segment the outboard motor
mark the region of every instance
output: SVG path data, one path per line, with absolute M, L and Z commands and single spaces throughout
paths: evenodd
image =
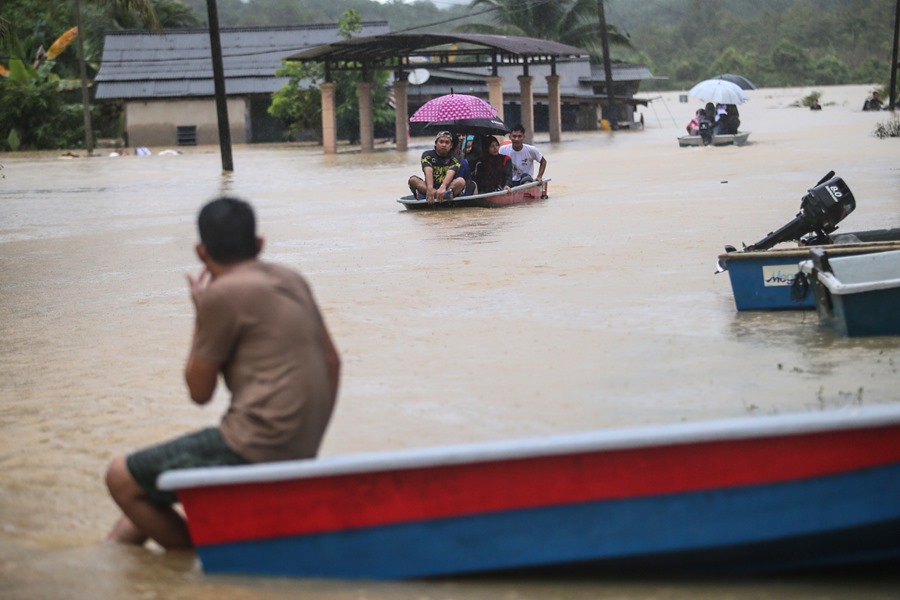
M 814 233 L 822 243 L 831 243 L 830 233 L 837 229 L 837 224 L 852 212 L 856 206 L 854 197 L 842 178 L 834 176 L 834 171 L 830 171 L 802 198 L 800 210 L 794 219 L 776 231 L 769 234 L 761 240 L 745 248 L 746 251 L 755 251 L 766 250 L 782 242 L 795 240 L 800 241 L 803 236 Z

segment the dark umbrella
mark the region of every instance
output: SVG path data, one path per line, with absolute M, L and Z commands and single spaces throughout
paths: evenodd
M 500 120 L 496 118 L 477 118 L 475 119 L 459 119 L 431 122 L 426 125 L 426 128 L 443 128 L 459 133 L 489 135 L 506 135 L 510 131 L 509 127 Z
M 757 89 L 757 86 L 750 80 L 743 76 L 732 74 L 723 74 L 714 78 L 720 79 L 734 83 L 744 90 L 752 90 Z

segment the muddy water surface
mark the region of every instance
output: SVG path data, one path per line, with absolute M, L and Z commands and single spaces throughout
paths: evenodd
M 191 149 L 179 156 L 62 158 L 55 155 L 0 155 L 0 589 L 3 598 L 319 598 L 323 599 L 670 598 L 900 598 L 898 581 L 818 576 L 723 582 L 635 580 L 497 579 L 377 584 L 203 576 L 192 554 L 116 547 L 101 542 L 117 513 L 101 482 L 106 463 L 115 455 L 216 421 L 226 405 L 224 393 L 204 409 L 190 404 L 180 377 L 193 319 L 184 274 L 196 270 L 194 217 L 203 202 L 223 192 L 244 197 L 256 205 L 267 259 L 291 265 L 308 275 L 344 359 L 339 407 L 321 452 L 328 455 L 654 424 L 898 402 L 900 338 L 841 339 L 820 328 L 814 312 L 736 313 L 727 276 L 712 274 L 723 245 L 751 243 L 793 218 L 807 189 L 832 168 L 847 181 L 859 204 L 843 231 L 900 226 L 900 145 L 873 137 L 874 126 L 890 114 L 858 111 L 868 87 L 822 88 L 823 112 L 789 107 L 810 90 L 755 90 L 740 112 L 751 143 L 743 148 L 679 148 L 676 141 L 697 105 L 665 93 L 644 110 L 646 128 L 640 132 L 567 133 L 558 145 L 536 136 L 549 161 L 551 200 L 521 207 L 412 214 L 396 203 L 429 140 L 414 140 L 407 154 L 385 149 L 367 157 L 348 149 L 328 158 L 317 149 L 292 146 L 235 147 L 235 173 L 223 177 L 217 147 Z

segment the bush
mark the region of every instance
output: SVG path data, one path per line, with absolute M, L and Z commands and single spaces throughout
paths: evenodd
M 874 133 L 880 139 L 884 139 L 888 137 L 900 137 L 900 118 L 896 117 L 884 123 L 877 123 Z
M 50 80 L 38 80 L 18 81 L 6 80 L 0 86 L 0 149 L 7 150 L 59 149 L 77 146 L 83 136 L 83 123 L 80 106 L 64 103 L 57 82 Z

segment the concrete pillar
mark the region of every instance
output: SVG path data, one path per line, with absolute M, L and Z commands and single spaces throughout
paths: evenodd
M 560 77 L 557 75 L 548 75 L 546 78 L 548 89 L 549 125 L 550 143 L 557 143 L 561 141 L 561 108 Z
M 502 122 L 504 117 L 503 94 L 503 90 L 502 86 L 503 82 L 503 78 L 498 76 L 491 76 L 486 78 L 488 89 L 489 103 L 497 112 L 497 116 Z
M 370 153 L 374 152 L 374 130 L 373 119 L 372 82 L 364 81 L 357 82 L 357 90 L 359 102 L 360 144 L 362 153 Z
M 395 127 L 396 149 L 399 152 L 405 152 L 408 148 L 408 136 L 409 132 L 408 117 L 408 89 L 409 85 L 408 81 L 402 80 L 398 80 L 393 83 L 393 92 L 395 103 Z
M 521 122 L 525 129 L 525 143 L 532 144 L 534 137 L 533 82 L 533 76 L 520 75 L 518 78 L 520 85 Z
M 322 119 L 323 149 L 326 154 L 336 154 L 337 135 L 336 126 L 336 105 L 335 98 L 336 84 L 331 82 L 323 82 L 320 86 L 322 109 L 321 113 Z

